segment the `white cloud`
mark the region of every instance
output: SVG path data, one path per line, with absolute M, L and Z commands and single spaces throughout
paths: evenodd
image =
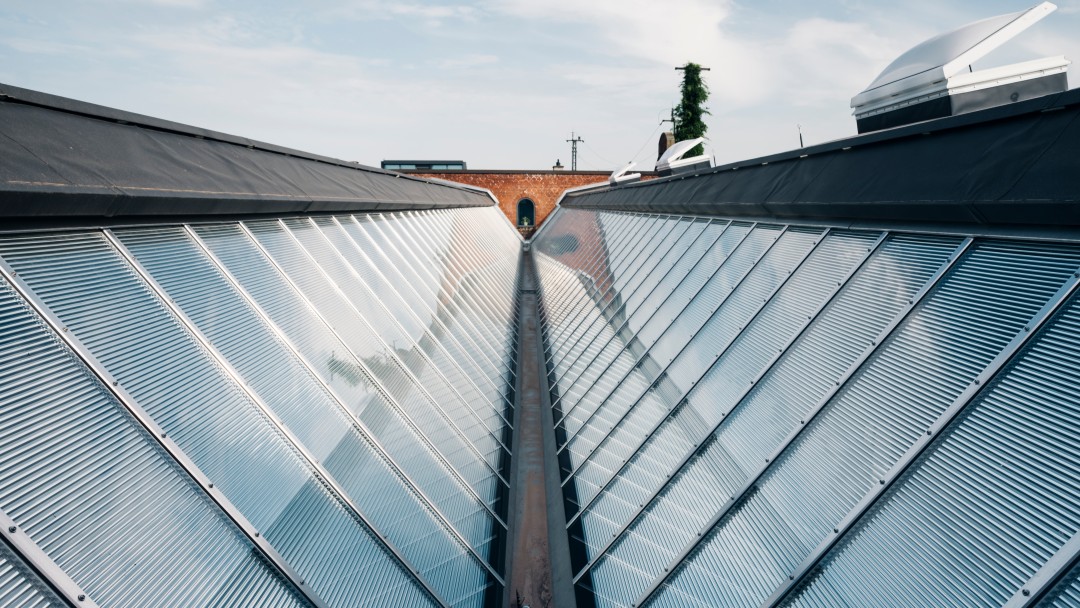
M 594 0 L 449 0 L 317 0 L 277 12 L 214 0 L 215 12 L 132 7 L 130 0 L 114 0 L 111 16 L 74 1 L 64 10 L 39 10 L 37 0 L 13 0 L 16 17 L 0 22 L 0 66 L 9 82 L 362 162 L 393 156 L 460 156 L 476 167 L 544 167 L 568 156 L 567 136 L 575 129 L 589 141 L 581 160 L 598 168 L 655 145 L 654 126 L 678 96 L 679 65 L 691 60 L 710 67 L 710 141 L 721 160 L 736 160 L 796 146 L 795 123 L 803 124 L 808 144 L 855 133 L 848 103 L 889 61 L 920 40 L 986 14 L 982 6 L 921 0 L 890 6 L 846 0 L 808 5 L 792 0 L 771 0 L 768 9 L 730 0 Z M 1080 55 L 1075 31 L 1077 0 L 1064 0 L 1062 10 L 1016 41 L 1027 57 L 1057 54 Z M 191 7 L 209 6 L 210 0 L 153 0 Z
M 442 69 L 456 70 L 459 69 L 468 69 L 496 64 L 500 61 L 497 56 L 489 54 L 469 54 L 464 56 L 439 59 L 434 62 L 436 66 Z
M 324 17 L 348 19 L 358 21 L 384 20 L 401 18 L 418 19 L 430 25 L 441 25 L 444 20 L 473 20 L 478 14 L 477 8 L 468 4 L 449 4 L 438 2 L 431 3 L 415 2 L 401 2 L 393 0 L 342 0 L 327 8 L 316 9 L 318 13 Z

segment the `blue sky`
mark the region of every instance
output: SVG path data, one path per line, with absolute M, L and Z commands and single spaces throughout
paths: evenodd
M 801 124 L 807 144 L 853 135 L 856 127 L 847 104 L 895 57 L 923 39 L 980 18 L 1028 8 L 1037 2 L 920 0 L 897 2 L 762 0 L 754 3 L 719 0 L 481 0 L 459 3 L 371 0 L 226 1 L 222 0 L 4 0 L 0 5 L 0 82 L 66 96 L 368 164 L 387 158 L 464 158 L 471 168 L 547 168 L 558 158 L 568 165 L 571 130 L 586 139 L 579 151 L 579 168 L 607 170 L 630 160 L 654 160 L 660 120 L 676 100 L 679 75 L 673 67 L 691 60 L 710 67 L 710 150 L 722 163 L 797 147 L 796 124 Z M 1053 55 L 1080 58 L 1080 0 L 1060 0 L 1058 11 L 975 67 Z

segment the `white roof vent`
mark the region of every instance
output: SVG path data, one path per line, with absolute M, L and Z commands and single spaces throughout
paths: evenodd
M 701 155 L 688 158 L 680 158 L 685 154 L 698 145 L 704 142 L 704 138 L 696 138 L 678 142 L 669 147 L 657 161 L 656 170 L 662 175 L 667 175 L 712 167 L 711 157 L 707 155 Z
M 894 61 L 864 90 L 850 101 L 861 133 L 948 116 L 1036 97 L 1066 90 L 1068 61 L 1063 55 L 971 72 L 971 65 L 1057 9 L 1052 2 L 1044 2 L 1028 10 L 981 20 L 929 39 L 907 51 Z
M 629 173 L 635 166 L 635 162 L 630 162 L 621 168 L 615 171 L 610 175 L 608 180 L 611 185 L 615 185 L 634 182 L 639 180 L 642 177 L 640 173 Z

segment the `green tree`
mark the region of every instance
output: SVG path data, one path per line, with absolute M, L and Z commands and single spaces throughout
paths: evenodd
M 704 116 L 710 114 L 705 105 L 709 95 L 709 89 L 701 77 L 702 66 L 691 62 L 680 68 L 683 72 L 683 78 L 681 86 L 681 100 L 675 109 L 675 124 L 674 135 L 677 142 L 705 136 L 707 127 L 704 121 Z M 703 145 L 698 145 L 685 155 L 686 157 L 700 155 L 704 153 Z

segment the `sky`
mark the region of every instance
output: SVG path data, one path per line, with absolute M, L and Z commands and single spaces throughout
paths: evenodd
M 203 127 L 319 154 L 377 166 L 382 159 L 465 159 L 470 169 L 545 169 L 559 160 L 569 167 L 571 133 L 579 135 L 578 169 L 611 170 L 633 160 L 652 167 L 663 119 L 678 100 L 679 73 L 674 67 L 692 61 L 711 68 L 705 75 L 710 90 L 707 151 L 721 164 L 797 148 L 799 124 L 807 146 L 856 134 L 849 99 L 864 89 L 890 61 L 922 40 L 978 19 L 1029 8 L 1036 0 L 906 0 L 902 2 L 761 0 L 481 0 L 453 2 L 414 0 L 0 0 L 0 82 Z M 1057 54 L 1080 59 L 1080 0 L 1058 0 L 1058 11 L 975 65 L 975 69 Z M 1071 86 L 1077 86 L 1076 68 L 1070 70 Z

